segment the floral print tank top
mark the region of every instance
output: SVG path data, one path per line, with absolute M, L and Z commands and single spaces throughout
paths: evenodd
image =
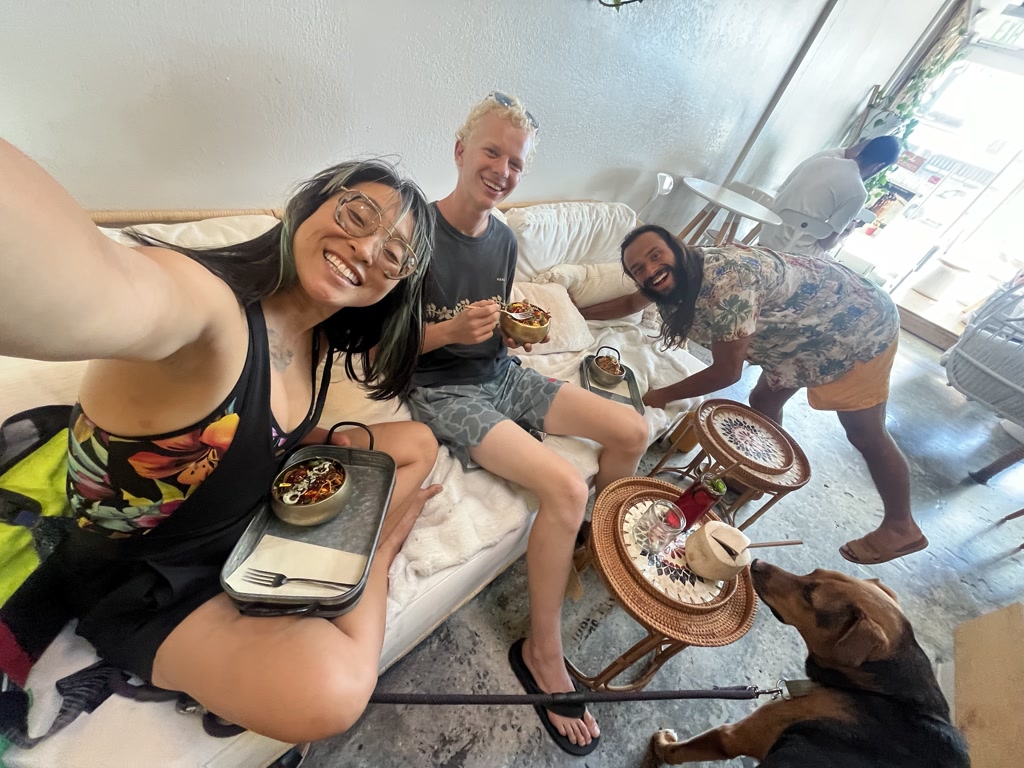
M 190 427 L 162 435 L 138 437 L 122 437 L 104 430 L 91 421 L 78 403 L 73 409 L 69 434 L 67 493 L 80 528 L 114 539 L 140 536 L 150 532 L 174 514 L 215 470 L 234 438 L 242 416 L 235 410 L 245 403 L 251 360 L 247 360 L 245 368 L 233 391 L 210 416 Z M 271 416 L 270 439 L 275 457 L 284 455 L 318 418 L 329 381 L 330 360 L 328 358 L 318 394 L 316 365 L 312 371 L 315 403 L 300 427 L 290 433 L 281 430 Z M 319 335 L 314 333 L 313 361 L 320 359 Z

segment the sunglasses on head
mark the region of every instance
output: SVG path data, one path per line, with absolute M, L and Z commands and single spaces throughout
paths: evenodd
M 517 105 L 511 97 L 501 92 L 493 91 L 487 95 L 503 106 L 514 109 Z M 535 131 L 539 131 L 539 124 L 535 117 L 527 110 L 523 110 L 532 127 Z

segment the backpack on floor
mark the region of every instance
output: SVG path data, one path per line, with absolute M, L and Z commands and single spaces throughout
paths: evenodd
M 0 425 L 0 607 L 4 604 L 14 592 L 50 553 L 72 524 L 70 507 L 66 493 L 68 442 L 68 428 L 72 407 L 65 405 L 51 405 L 28 410 L 11 417 Z

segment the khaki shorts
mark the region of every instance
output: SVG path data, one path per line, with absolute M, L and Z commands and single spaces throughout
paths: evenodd
M 887 401 L 889 394 L 889 379 L 898 345 L 898 337 L 881 353 L 869 361 L 857 363 L 851 370 L 836 380 L 816 387 L 809 387 L 807 391 L 808 403 L 813 409 L 827 411 L 855 411 L 867 409 Z

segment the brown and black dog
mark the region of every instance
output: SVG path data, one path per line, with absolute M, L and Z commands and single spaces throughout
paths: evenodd
M 655 759 L 670 764 L 751 756 L 761 761 L 760 766 L 775 768 L 786 766 L 845 768 L 969 768 L 970 762 L 965 741 L 951 723 L 949 709 L 926 656 L 915 639 L 911 625 L 898 606 L 895 594 L 876 579 L 864 581 L 837 572 L 821 570 L 800 577 L 756 559 L 750 568 L 757 594 L 781 622 L 796 627 L 808 646 L 806 674 L 816 685 L 807 696 L 770 702 L 736 724 L 727 724 L 680 742 L 670 730 L 657 731 L 650 743 Z

